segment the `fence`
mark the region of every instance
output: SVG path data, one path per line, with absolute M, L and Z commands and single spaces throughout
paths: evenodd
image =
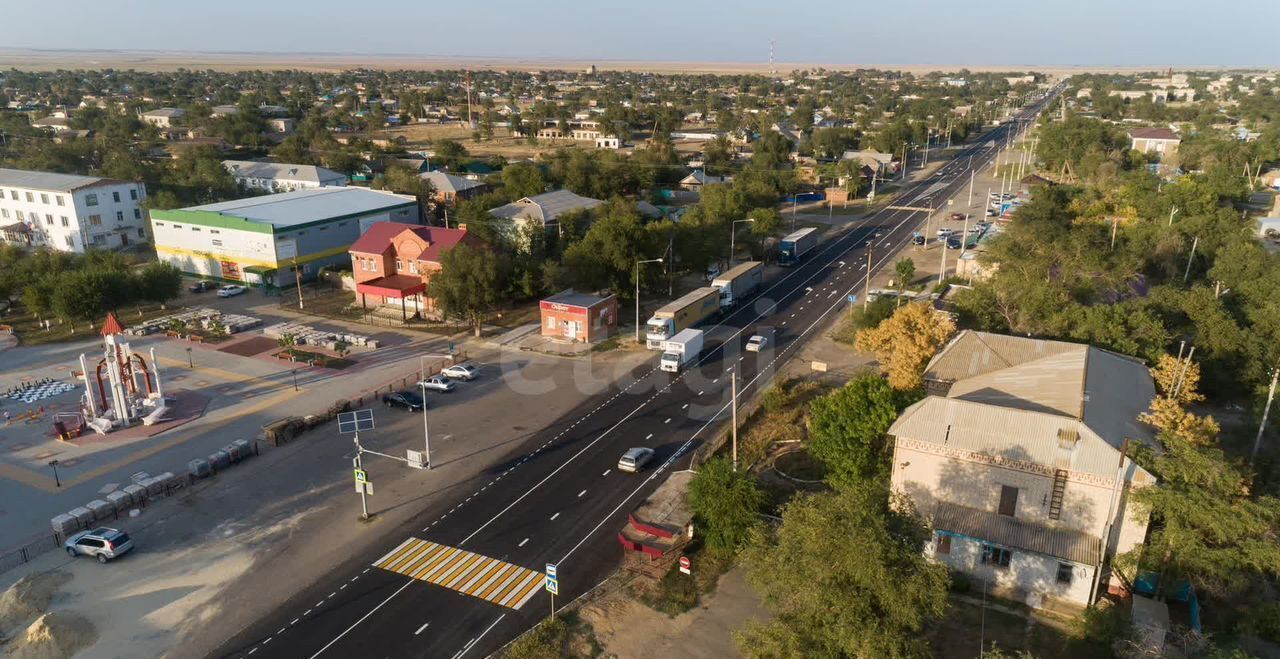
M 625 570 L 619 570 L 614 573 L 587 591 L 570 601 L 556 608 L 556 613 L 561 614 L 577 609 L 589 602 L 619 590 L 631 582 L 638 575 Z M 515 637 L 489 655 L 489 657 L 500 657 L 504 651 L 523 637 L 535 630 L 544 621 L 540 621 Z
M 33 536 L 20 544 L 14 545 L 0 551 L 0 573 L 16 568 L 33 560 L 37 557 L 46 553 L 60 548 L 61 542 L 57 535 L 51 531 Z

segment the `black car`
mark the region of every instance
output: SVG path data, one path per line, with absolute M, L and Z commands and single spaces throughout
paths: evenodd
M 962 243 L 960 239 L 956 238 L 949 238 L 946 243 L 946 247 L 949 249 L 959 249 L 962 247 Z
M 924 245 L 926 241 L 925 236 L 917 234 L 917 235 L 913 236 L 913 243 L 916 245 Z
M 198 281 L 187 288 L 192 293 L 200 293 L 212 290 L 216 287 L 213 282 L 205 281 Z
M 422 397 L 411 391 L 400 391 L 383 395 L 382 402 L 389 408 L 394 408 L 399 407 L 413 412 L 422 411 L 425 407 L 425 402 Z

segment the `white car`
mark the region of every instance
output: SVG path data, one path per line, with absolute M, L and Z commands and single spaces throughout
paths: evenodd
M 451 379 L 470 381 L 479 376 L 479 368 L 470 364 L 456 364 L 445 368 L 440 372 L 445 376 Z
M 767 339 L 760 335 L 753 335 L 747 340 L 745 348 L 747 352 L 758 352 L 767 344 Z
M 953 230 L 949 228 L 939 228 L 936 232 L 937 237 L 944 238 L 950 236 Z
M 436 375 L 418 382 L 417 385 L 420 389 L 427 390 L 431 390 L 445 393 L 453 391 L 458 386 L 455 382 L 442 375 Z
M 231 284 L 227 284 L 218 288 L 217 293 L 217 297 L 227 298 L 242 294 L 247 290 L 245 286 Z
M 634 473 L 638 472 L 654 457 L 654 450 L 646 447 L 635 447 L 627 450 L 618 463 L 618 469 L 625 472 Z

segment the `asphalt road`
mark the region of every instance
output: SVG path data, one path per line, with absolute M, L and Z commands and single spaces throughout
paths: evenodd
M 388 531 L 385 545 L 358 556 L 310 586 L 269 617 L 248 629 L 232 630 L 216 657 L 389 657 L 457 658 L 486 656 L 546 616 L 551 607 L 540 577 L 546 563 L 557 563 L 561 603 L 590 590 L 616 568 L 622 551 L 615 537 L 628 512 L 656 488 L 671 470 L 687 468 L 691 451 L 721 429 L 729 414 L 730 371 L 737 370 L 739 394 L 753 394 L 770 383 L 774 372 L 824 321 L 847 306 L 847 294 L 861 295 L 867 271 L 866 245 L 872 241 L 873 270 L 889 264 L 926 217 L 920 211 L 882 210 L 851 229 L 830 235 L 799 264 L 765 281 L 756 297 L 708 328 L 707 351 L 695 367 L 677 375 L 656 371 L 657 355 L 621 382 L 533 436 L 516 450 L 446 498 L 428 503 L 409 525 Z M 959 152 L 936 174 L 908 185 L 897 205 L 940 207 L 968 183 L 970 160 L 976 169 L 988 165 L 1016 122 L 1008 122 Z M 441 545 L 401 560 L 418 570 L 419 580 L 372 565 L 385 555 L 395 568 L 393 551 L 411 537 Z M 615 469 L 620 455 L 632 445 L 656 448 L 656 459 L 640 474 L 624 474 Z M 773 337 L 761 353 L 745 353 L 743 343 L 752 333 Z M 425 576 L 485 596 L 488 600 L 426 581 Z M 1028 120 L 1042 107 L 1043 101 L 1018 115 Z

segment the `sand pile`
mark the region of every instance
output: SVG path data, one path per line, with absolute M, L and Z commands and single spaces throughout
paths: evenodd
M 98 637 L 92 623 L 78 614 L 66 611 L 56 611 L 42 615 L 29 625 L 23 633 L 4 646 L 5 655 L 14 659 L 68 659 L 80 650 L 92 645 Z
M 7 637 L 14 637 L 20 629 L 33 619 L 45 613 L 51 600 L 60 587 L 71 579 L 71 575 L 60 570 L 24 576 L 0 594 L 0 635 Z

